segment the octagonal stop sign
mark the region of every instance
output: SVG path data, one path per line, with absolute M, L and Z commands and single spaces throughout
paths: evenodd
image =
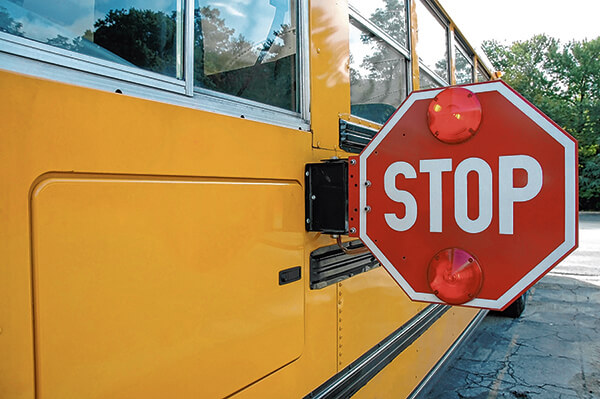
M 412 300 L 453 304 L 501 310 L 506 307 L 577 247 L 577 142 L 559 127 L 502 81 L 485 83 L 417 92 L 411 94 L 358 157 L 351 157 L 349 164 L 349 230 L 351 236 L 358 236 L 373 253 Z

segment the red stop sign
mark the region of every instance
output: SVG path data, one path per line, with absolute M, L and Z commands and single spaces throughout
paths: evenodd
M 577 247 L 577 141 L 502 81 L 412 93 L 359 156 L 351 158 L 349 171 L 350 191 L 349 227 L 351 235 L 360 237 L 412 300 L 454 304 L 502 310 Z

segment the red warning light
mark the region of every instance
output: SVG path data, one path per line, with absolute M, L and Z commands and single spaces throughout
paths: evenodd
M 430 103 L 428 110 L 428 125 L 433 135 L 442 142 L 453 144 L 461 143 L 469 139 L 475 135 L 480 124 L 482 112 L 481 105 L 476 95 L 467 89 L 460 87 L 453 87 L 442 90 Z
M 435 295 L 443 301 L 450 304 L 457 305 L 463 304 L 475 298 L 481 290 L 483 282 L 483 275 L 481 267 L 476 259 L 468 252 L 458 248 L 448 248 L 437 253 L 430 262 L 427 273 L 429 285 Z

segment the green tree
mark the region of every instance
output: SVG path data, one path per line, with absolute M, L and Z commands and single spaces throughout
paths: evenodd
M 576 138 L 579 143 L 579 173 L 580 209 L 600 209 L 600 37 L 590 41 L 572 41 L 563 45 L 556 39 L 543 35 L 538 35 L 526 41 L 518 41 L 508 45 L 501 44 L 496 41 L 487 41 L 483 43 L 483 49 L 495 68 L 504 72 L 504 80 Z
M 14 20 L 8 12 L 5 7 L 0 7 L 0 32 L 4 32 L 15 35 L 20 36 L 25 36 L 22 30 L 23 24 Z

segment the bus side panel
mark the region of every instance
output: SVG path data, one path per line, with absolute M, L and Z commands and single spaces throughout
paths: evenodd
M 303 193 L 299 184 L 282 182 L 135 180 L 53 178 L 41 182 L 34 191 L 33 204 L 34 296 L 35 300 L 36 354 L 39 380 L 38 391 L 41 397 L 89 397 L 95 395 L 125 398 L 158 395 L 223 397 L 298 358 L 303 348 L 303 285 L 301 281 L 279 286 L 279 271 L 302 266 L 302 214 Z
M 406 349 L 352 397 L 357 399 L 384 398 L 407 398 L 428 373 L 436 364 L 466 328 L 477 313 L 477 309 L 453 307 L 447 312 L 415 342 Z
M 0 132 L 0 246 L 0 351 L 3 359 L 0 377 L 0 397 L 31 398 L 34 394 L 34 369 L 39 396 L 83 397 L 96 394 L 160 396 L 167 387 L 188 392 L 227 395 L 288 364 L 302 354 L 304 342 L 304 282 L 309 272 L 305 269 L 304 230 L 303 165 L 312 158 L 310 133 L 145 100 L 0 72 L 1 107 L 4 111 Z M 303 281 L 279 286 L 279 271 L 300 265 Z M 212 340 L 213 350 L 201 346 Z M 32 267 L 36 275 L 32 292 Z M 30 203 L 36 214 L 30 219 Z
M 379 267 L 370 271 L 337 284 L 340 300 L 338 307 L 339 355 L 339 370 L 343 369 L 413 317 L 417 313 L 428 305 L 411 301 L 383 267 Z

